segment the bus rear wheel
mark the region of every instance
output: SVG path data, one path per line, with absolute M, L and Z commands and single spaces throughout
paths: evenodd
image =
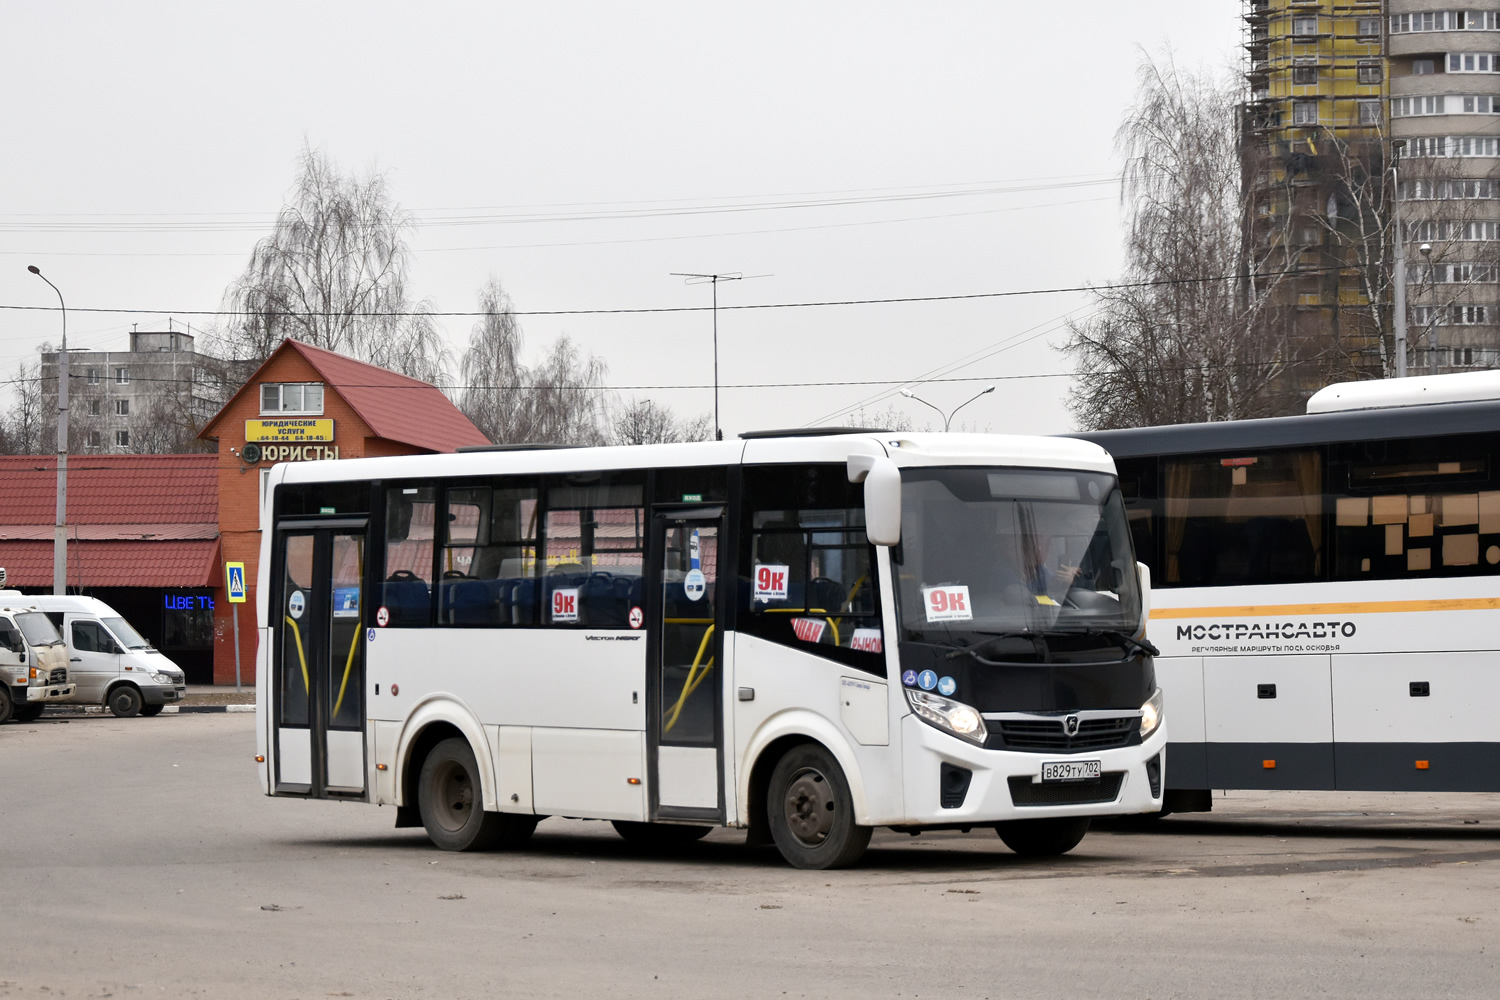
M 848 867 L 858 861 L 868 846 L 873 829 L 855 824 L 851 795 L 842 769 L 829 751 L 815 744 L 803 744 L 788 751 L 776 765 L 769 784 L 767 814 L 773 840 L 787 862 L 800 869 L 818 870 Z
M 431 841 L 442 850 L 457 851 L 483 850 L 498 845 L 504 831 L 501 814 L 486 812 L 483 808 L 480 774 L 473 752 L 465 738 L 449 738 L 437 744 L 428 755 L 421 768 L 418 786 L 418 802 L 421 819 Z
M 1090 818 L 1059 818 L 1020 820 L 998 823 L 995 829 L 1005 845 L 1018 855 L 1036 857 L 1057 856 L 1067 853 L 1079 844 L 1089 829 Z
M 652 848 L 668 848 L 686 845 L 700 840 L 710 832 L 713 827 L 685 825 L 648 823 L 627 821 L 612 821 L 613 828 L 627 842 L 638 846 Z

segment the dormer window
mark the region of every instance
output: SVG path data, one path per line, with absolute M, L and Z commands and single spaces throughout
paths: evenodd
M 295 414 L 300 415 L 321 415 L 323 411 L 323 383 L 262 383 L 261 388 L 261 415 L 266 416 Z

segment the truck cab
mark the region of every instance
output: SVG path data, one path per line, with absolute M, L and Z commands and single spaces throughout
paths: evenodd
M 68 655 L 62 636 L 46 615 L 16 591 L 0 591 L 0 724 L 12 718 L 24 722 L 35 721 L 48 705 L 71 701 L 75 697 L 76 685 L 69 678 Z

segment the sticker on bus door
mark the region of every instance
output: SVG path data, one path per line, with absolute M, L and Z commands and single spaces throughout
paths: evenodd
M 554 591 L 552 597 L 552 621 L 565 623 L 570 622 L 576 623 L 579 619 L 578 601 L 579 593 L 579 588 L 561 588 Z
M 788 594 L 789 565 L 762 564 L 755 567 L 753 601 L 786 601 Z
M 922 592 L 926 611 L 926 620 L 930 622 L 960 620 L 971 620 L 973 616 L 969 598 L 969 589 L 967 585 L 950 586 L 923 588 Z

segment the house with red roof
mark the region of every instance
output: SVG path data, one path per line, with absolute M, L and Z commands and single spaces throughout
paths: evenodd
M 293 340 L 286 340 L 204 428 L 199 437 L 217 442 L 217 524 L 223 562 L 244 562 L 250 591 L 239 622 L 241 676 L 245 684 L 253 681 L 256 646 L 255 597 L 260 545 L 260 515 L 269 470 L 276 462 L 331 460 L 455 451 L 460 446 L 489 444 L 487 439 L 438 388 L 428 383 Z M 222 591 L 216 592 L 213 679 L 216 684 L 235 682 L 234 612 Z
M 190 681 L 206 684 L 212 675 L 215 590 L 220 584 L 219 501 L 219 457 L 212 454 L 162 455 L 82 455 L 69 456 L 67 584 L 69 592 L 99 597 L 127 618 L 144 636 L 186 670 Z M 6 569 L 7 585 L 31 593 L 51 593 L 56 503 L 56 455 L 0 456 L 0 565 Z

